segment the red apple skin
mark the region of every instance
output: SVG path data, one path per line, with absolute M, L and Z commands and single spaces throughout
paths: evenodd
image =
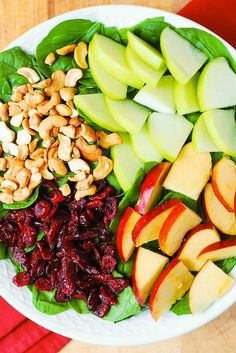
M 180 261 L 178 258 L 174 258 L 169 264 L 162 272 L 157 279 L 155 283 L 151 292 L 149 303 L 150 304 L 150 308 L 151 314 L 154 310 L 154 307 L 156 295 L 161 285 L 166 277 L 170 272 Z
M 153 206 L 156 201 L 157 201 L 162 189 L 162 185 L 166 176 L 170 169 L 171 165 L 171 163 L 167 162 L 163 162 L 158 165 L 151 169 L 151 170 L 147 175 L 144 180 L 141 186 L 140 195 L 138 200 L 137 203 L 134 208 L 136 212 L 143 215 L 147 213 Z M 150 204 L 150 200 L 151 196 L 154 191 L 156 192 L 156 196 L 154 200 Z
M 225 200 L 222 196 L 218 187 L 218 185 L 215 178 L 214 179 L 214 175 L 213 173 L 211 180 L 212 187 L 215 194 L 218 199 L 229 212 L 234 212 L 234 209 L 231 207 L 230 206 Z
M 170 208 L 175 206 L 181 203 L 182 202 L 178 199 L 177 198 L 170 200 L 148 212 L 148 213 L 142 216 L 136 224 L 132 233 L 133 242 L 136 243 L 136 241 L 142 229 L 150 222 L 156 217 L 163 212 L 169 209 Z
M 211 223 L 207 223 L 205 224 L 201 224 L 197 226 L 189 232 L 180 248 L 176 254 L 176 257 L 179 257 L 181 253 L 185 247 L 186 244 L 188 240 L 198 232 L 207 229 L 215 229 L 214 225 Z
M 123 215 L 119 223 L 116 235 L 116 246 L 119 254 L 122 260 L 126 263 L 129 260 L 124 257 L 124 256 L 122 244 L 124 232 L 126 226 L 129 219 L 133 212 L 133 209 L 130 207 L 128 207 L 123 214 Z
M 220 249 L 229 247 L 233 246 L 236 246 L 236 239 L 225 239 L 227 240 L 222 240 L 209 245 L 202 250 L 199 254 L 198 257 L 199 257 L 204 254 L 208 252 L 214 251 L 217 250 L 222 250 Z
M 236 193 L 235 191 L 234 204 L 234 211 L 236 217 Z

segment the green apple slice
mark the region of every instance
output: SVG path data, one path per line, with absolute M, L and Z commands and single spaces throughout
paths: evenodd
M 175 102 L 178 114 L 181 115 L 187 114 L 199 111 L 200 109 L 197 96 L 197 87 L 198 81 L 200 74 L 197 72 L 185 85 L 181 85 L 175 80 L 174 90 L 174 94 Z
M 183 85 L 188 82 L 208 59 L 206 55 L 194 46 L 180 35 L 170 28 L 166 27 L 161 33 L 160 42 L 162 53 L 166 62 L 167 67 L 171 73 L 178 82 Z
M 156 111 L 164 113 L 175 113 L 176 111 L 175 103 L 174 98 L 174 78 L 170 75 L 166 75 L 161 78 L 155 88 L 146 85 L 138 92 L 134 98 L 134 102 L 135 101 Z
M 116 177 L 120 185 L 125 192 L 130 189 L 135 179 L 136 175 L 138 171 L 142 166 L 142 161 L 138 158 L 133 149 L 129 138 L 128 134 L 121 134 L 123 142 L 122 144 L 113 146 L 111 149 L 111 155 L 113 162 L 113 169 Z
M 147 119 L 149 114 L 150 114 L 150 110 L 147 108 L 131 100 L 127 99 L 120 101 L 113 100 L 108 97 L 105 97 L 105 101 L 110 112 L 112 116 L 118 124 L 122 126 L 124 130 L 125 130 L 131 133 L 138 133 L 141 129 Z
M 148 129 L 147 124 L 145 124 L 138 134 L 130 134 L 131 142 L 135 152 L 139 158 L 145 162 L 153 161 L 160 162 L 163 160 L 163 157 L 155 146 L 151 141 L 148 133 Z
M 111 39 L 106 37 L 99 34 L 95 34 L 92 40 L 93 48 L 96 55 L 97 60 L 103 68 L 103 69 L 116 78 L 126 84 L 132 87 L 139 89 L 143 86 L 144 82 L 138 78 L 135 74 L 130 68 L 127 62 L 125 57 L 126 47 L 116 42 Z
M 161 69 L 157 70 L 152 67 L 145 62 L 141 59 L 139 57 L 133 50 L 129 44 L 128 45 L 126 49 L 126 58 L 129 65 L 132 70 L 141 80 L 147 84 L 152 87 L 155 87 L 160 79 L 163 75 L 167 69 L 167 67 L 162 67 Z
M 163 58 L 160 52 L 152 46 L 131 32 L 127 32 L 128 42 L 135 53 L 144 61 L 155 69 L 158 70 L 161 68 L 166 66 Z
M 206 113 L 202 113 L 199 117 L 194 127 L 192 134 L 192 140 L 194 148 L 199 152 L 216 152 L 220 151 L 219 147 L 216 145 L 210 135 L 206 126 L 205 119 L 207 117 Z
M 236 75 L 230 67 L 228 61 L 224 57 L 220 57 L 210 61 L 205 67 L 202 72 L 199 79 L 198 86 L 198 97 L 201 111 L 213 109 L 230 107 L 236 105 Z
M 112 131 L 126 131 L 116 120 L 114 120 L 106 105 L 105 100 L 104 94 L 100 93 L 96 93 L 94 94 L 76 95 L 74 98 L 74 102 L 77 108 L 95 123 L 105 129 Z
M 205 120 L 206 126 L 210 135 L 214 142 L 219 148 L 220 150 L 229 155 L 236 157 L 236 129 L 235 116 L 235 112 L 232 108 L 232 110 L 212 110 L 205 112 Z
M 92 42 L 89 46 L 88 58 L 89 62 L 89 67 L 91 71 L 93 77 L 98 86 L 103 93 L 107 95 L 113 99 L 121 100 L 126 98 L 127 90 L 127 85 L 117 79 L 111 75 L 105 70 L 102 67 L 99 63 L 96 58 L 96 54 L 94 50 Z
M 193 127 L 193 124 L 183 117 L 177 114 L 169 114 L 157 113 L 153 112 L 150 116 L 148 120 L 148 131 L 152 142 L 157 148 L 164 157 L 166 159 L 171 162 L 175 160 L 179 152 L 186 141 Z

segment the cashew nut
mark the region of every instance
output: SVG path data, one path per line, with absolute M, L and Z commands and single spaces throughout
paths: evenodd
M 59 141 L 58 154 L 59 159 L 60 159 L 64 161 L 70 161 L 71 159 L 71 154 L 73 146 L 69 137 L 65 136 L 62 134 L 58 134 Z
M 96 140 L 96 134 L 93 128 L 86 124 L 81 124 L 80 127 L 81 125 L 81 129 L 80 136 L 81 136 L 88 142 L 95 142 Z
M 43 141 L 42 143 L 42 147 L 47 148 L 51 146 L 54 142 L 55 141 L 53 137 L 51 137 L 48 139 Z
M 44 80 L 32 85 L 33 88 L 44 88 L 49 87 L 50 83 L 51 85 L 51 80 L 52 79 L 48 78 Z
M 8 145 L 9 153 L 13 156 L 18 156 L 19 150 L 18 151 L 19 146 L 17 146 L 17 145 L 13 143 L 9 143 Z
M 74 182 L 82 181 L 82 180 L 86 179 L 86 172 L 84 171 L 78 171 L 74 176 L 68 177 L 68 180 Z
M 51 134 L 53 138 L 57 138 L 58 136 L 59 128 L 54 126 L 51 131 Z
M 51 146 L 49 150 L 48 148 L 47 155 L 45 153 L 45 156 L 47 159 L 48 160 L 52 158 L 57 158 L 58 156 L 58 148 L 57 146 L 53 147 Z
M 29 152 L 29 148 L 27 144 L 23 144 L 23 145 L 18 146 L 18 157 L 19 159 L 24 161 L 25 160 L 27 159 Z
M 28 86 L 26 85 L 19 85 L 21 86 L 17 86 L 13 87 L 13 91 L 14 93 L 18 92 L 22 94 L 23 95 L 25 95 L 28 91 Z
M 75 50 L 76 46 L 75 44 L 70 44 L 56 50 L 57 54 L 63 56 L 64 56 L 71 53 Z
M 72 114 L 72 110 L 65 104 L 58 104 L 58 106 L 57 104 L 55 108 L 57 112 L 57 114 L 58 114 L 62 116 L 70 116 Z
M 34 151 L 36 148 L 39 141 L 39 138 L 35 138 L 31 143 L 30 141 L 29 147 L 29 151 L 30 153 L 34 152 Z
M 27 93 L 25 96 L 25 101 L 29 108 L 35 108 L 40 104 L 44 102 L 45 98 L 43 92 L 37 90 L 32 93 L 34 94 Z
M 72 158 L 80 158 L 80 152 L 78 148 L 77 147 L 73 147 L 72 156 Z
M 17 143 L 19 145 L 25 144 L 29 144 L 31 141 L 31 136 L 29 132 L 24 129 L 23 130 L 19 130 L 17 134 L 16 144 Z
M 103 131 L 97 131 L 96 134 L 97 140 L 98 142 L 103 148 L 107 149 L 114 145 L 118 144 L 122 144 L 122 139 L 118 133 L 116 132 L 109 134 L 107 134 Z
M 1 193 L 0 194 L 0 201 L 7 204 L 12 204 L 13 202 L 13 196 L 11 194 Z
M 60 104 L 61 100 L 60 94 L 57 92 L 53 92 L 51 96 L 51 99 L 45 103 L 40 104 L 37 108 L 39 113 L 44 114 L 42 115 L 47 115 L 50 109 L 51 109 L 57 105 Z
M 53 65 L 56 59 L 56 57 L 54 53 L 52 52 L 50 53 L 49 53 L 45 59 L 45 61 L 44 61 L 46 65 Z
M 12 126 L 19 127 L 22 125 L 22 122 L 24 118 L 24 112 L 19 113 L 21 114 L 16 115 L 11 118 L 10 123 Z
M 89 188 L 93 181 L 93 179 L 94 179 L 92 174 L 89 174 L 87 178 L 81 181 L 78 181 L 76 184 L 75 188 L 78 190 L 85 190 Z
M 40 113 L 35 112 L 33 115 L 32 113 L 29 119 L 29 128 L 34 130 L 38 132 L 40 123 L 42 122 L 42 118 Z
M 31 195 L 33 190 L 26 187 L 22 188 L 20 188 L 13 193 L 13 200 L 16 201 L 24 201 L 28 199 Z
M 68 125 L 69 126 L 65 126 L 61 128 L 60 127 L 60 131 L 66 136 L 70 138 L 74 139 L 75 137 L 76 130 L 74 126 Z
M 19 108 L 23 111 L 28 111 L 29 107 L 26 102 L 27 101 L 23 100 L 18 103 Z
M 32 173 L 30 179 L 30 181 L 28 187 L 29 189 L 33 189 L 37 187 L 41 182 L 42 180 L 42 176 L 40 172 L 36 172 L 38 173 Z
M 23 98 L 23 96 L 21 92 L 17 91 L 12 93 L 14 94 L 11 96 L 11 101 L 14 102 L 19 103 Z
M 50 170 L 54 171 L 58 174 L 63 176 L 67 174 L 67 169 L 63 161 L 57 158 L 51 158 L 49 161 L 49 166 Z
M 34 84 L 40 81 L 40 78 L 36 71 L 31 68 L 27 67 L 21 67 L 21 68 L 17 70 L 17 73 L 27 78 L 30 84 Z
M 77 192 L 75 194 L 75 200 L 78 201 L 82 198 L 86 196 L 90 196 L 95 194 L 97 190 L 96 186 L 93 183 L 88 189 L 84 190 L 77 190 Z
M 72 112 L 71 116 L 69 117 L 73 118 L 78 117 L 78 112 L 73 103 L 73 101 L 67 101 L 66 104 L 71 108 Z
M 70 171 L 77 173 L 79 171 L 85 171 L 88 175 L 90 172 L 90 168 L 88 163 L 83 160 L 79 158 L 76 158 L 69 161 L 68 164 Z
M 62 99 L 67 102 L 73 100 L 75 93 L 75 88 L 73 87 L 65 87 L 61 89 L 60 90 L 59 92 Z
M 81 136 L 77 139 L 76 144 L 76 145 L 79 149 L 81 153 L 84 158 L 90 161 L 97 161 L 99 157 L 103 156 L 102 155 L 102 150 L 96 145 L 95 144 L 91 145 L 87 143 L 85 139 Z
M 0 141 L 5 142 L 13 142 L 15 139 L 15 132 L 10 129 L 3 120 L 2 122 L 1 120 L 0 125 Z
M 83 69 L 87 69 L 88 67 L 88 65 L 86 61 L 86 57 L 88 53 L 88 51 L 87 44 L 85 42 L 81 41 L 77 46 L 74 51 L 74 58 L 78 66 L 79 66 Z
M 51 85 L 44 89 L 44 93 L 48 96 L 50 97 L 51 96 L 53 92 L 60 91 L 60 89 L 64 87 L 65 85 L 65 73 L 61 70 L 57 70 L 52 74 L 51 81 Z
M 65 183 L 67 184 L 62 185 L 64 186 L 59 187 L 59 189 L 61 192 L 63 196 L 68 196 L 71 192 L 71 190 L 69 184 Z
M 8 104 L 6 103 L 2 104 L 0 104 L 0 117 L 2 120 L 3 121 L 8 121 L 9 117 L 8 108 Z
M 111 172 L 113 168 L 113 161 L 105 156 L 100 156 L 98 160 L 98 164 L 96 168 L 93 171 L 93 175 L 95 180 L 98 180 L 103 179 L 108 176 Z
M 5 171 L 7 168 L 7 160 L 4 158 L 0 158 L 0 171 Z
M 55 115 L 57 116 L 50 116 L 46 118 L 40 123 L 39 128 L 39 133 L 41 137 L 45 140 L 49 140 L 50 138 L 50 132 L 53 127 L 54 126 L 59 127 L 66 126 L 67 124 L 67 119 L 59 115 Z
M 17 190 L 18 186 L 19 185 L 15 182 L 11 180 L 3 180 L 1 184 L 1 189 L 11 189 L 9 190 L 13 191 Z
M 44 154 L 45 150 L 44 148 L 39 148 L 37 149 L 33 152 L 30 154 L 30 158 L 33 160 L 37 160 L 39 158 L 44 158 Z
M 54 179 L 54 175 L 49 171 L 46 164 L 45 164 L 40 168 L 40 172 L 43 178 L 47 180 L 51 180 Z
M 29 119 L 24 119 L 22 123 L 23 128 L 27 131 L 30 135 L 35 136 L 37 133 L 29 127 Z
M 30 170 L 29 170 L 25 168 L 24 168 L 16 174 L 16 179 L 21 189 L 22 188 L 27 187 L 29 183 L 31 174 Z
M 44 164 L 44 160 L 43 158 L 39 158 L 36 160 L 31 160 L 29 159 L 25 160 L 25 167 L 31 171 L 32 173 L 35 172 L 36 169 L 40 169 L 43 165 Z
M 14 116 L 19 114 L 23 111 L 22 110 L 18 105 L 18 103 L 10 102 L 8 104 L 8 108 L 9 116 Z
M 65 78 L 65 86 L 68 87 L 75 87 L 78 80 L 80 80 L 82 78 L 83 74 L 82 70 L 75 68 L 73 68 L 68 71 Z
M 75 127 L 79 127 L 81 125 L 82 121 L 77 117 L 74 117 L 69 120 L 69 125 L 71 125 Z

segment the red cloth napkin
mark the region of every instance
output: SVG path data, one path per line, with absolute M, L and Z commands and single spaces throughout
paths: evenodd
M 0 298 L 0 317 L 1 321 L 0 326 L 0 353 L 57 353 L 69 340 L 69 339 L 51 332 L 27 319 L 10 306 L 4 300 Z M 179 12 L 179 14 L 195 21 L 212 30 L 234 46 L 236 48 L 236 33 L 235 26 L 236 4 L 236 0 L 193 0 Z

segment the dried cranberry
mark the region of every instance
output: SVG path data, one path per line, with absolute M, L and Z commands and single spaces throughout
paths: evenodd
M 12 281 L 16 286 L 20 287 L 25 286 L 29 284 L 30 284 L 31 280 L 31 279 L 28 273 L 24 272 L 20 272 L 22 273 L 19 273 L 13 277 Z
M 36 280 L 34 284 L 35 284 L 35 287 L 39 290 L 47 291 L 51 291 L 52 290 L 52 286 L 51 281 L 49 278 L 45 278 L 41 277 Z
M 112 273 L 114 270 L 116 265 L 116 261 L 117 262 L 115 258 L 114 258 L 110 255 L 105 255 L 102 257 L 101 266 L 102 272 L 108 274 Z
M 116 305 L 118 302 L 114 293 L 107 287 L 103 285 L 101 285 L 99 290 L 100 292 L 100 298 L 103 303 L 109 305 L 109 306 L 114 305 Z
M 129 286 L 129 280 L 121 278 L 114 278 L 116 279 L 112 279 L 108 280 L 108 284 L 111 289 L 115 294 L 119 294 L 121 292 L 127 287 Z
M 110 221 L 113 220 L 116 214 L 118 206 L 117 205 L 117 199 L 114 197 L 107 197 L 106 200 L 104 214 L 105 212 L 104 219 L 104 223 L 107 225 L 109 225 Z
M 103 207 L 103 201 L 101 200 L 95 200 L 88 202 L 86 207 L 88 208 L 86 209 L 91 209 L 96 208 Z
M 24 246 L 26 247 L 30 247 L 34 245 L 35 245 L 37 235 L 37 231 L 36 230 L 33 226 L 27 225 L 22 227 L 21 230 L 23 237 Z
M 110 309 L 110 306 L 103 303 L 101 304 L 99 304 L 95 312 L 95 315 L 101 318 L 102 318 L 107 315 Z
M 115 255 L 115 249 L 114 245 L 105 243 L 101 245 L 101 249 L 104 255 L 111 255 L 113 258 Z
M 58 289 L 55 294 L 55 297 L 56 301 L 61 303 L 70 301 L 72 298 L 72 296 L 68 296 L 60 289 Z
M 54 189 L 49 192 L 51 203 L 60 203 L 64 201 L 65 199 L 65 197 L 64 197 L 59 189 Z
M 10 249 L 12 254 L 13 260 L 20 264 L 21 266 L 26 272 L 29 271 L 30 266 L 29 261 L 27 255 L 24 250 L 23 248 L 18 247 L 14 247 Z
M 40 219 L 43 218 L 47 217 L 50 213 L 51 209 L 51 205 L 48 201 L 44 200 L 40 200 L 36 203 L 35 208 L 35 214 L 36 218 Z
M 91 290 L 87 299 L 87 305 L 89 310 L 94 311 L 95 311 L 100 303 L 100 301 L 98 291 L 96 288 L 95 288 L 91 289 Z
M 49 230 L 47 231 L 45 235 L 50 246 L 50 247 L 54 246 L 57 242 L 57 238 L 58 234 L 59 233 L 61 229 L 61 225 L 59 221 L 57 219 L 53 219 L 50 226 Z
M 85 228 L 87 228 L 91 226 L 91 221 L 86 211 L 84 211 L 80 213 L 79 218 L 80 225 Z
M 87 300 L 87 296 L 85 291 L 80 289 L 77 289 L 75 295 L 74 293 L 73 297 L 79 300 L 83 300 L 85 301 Z

